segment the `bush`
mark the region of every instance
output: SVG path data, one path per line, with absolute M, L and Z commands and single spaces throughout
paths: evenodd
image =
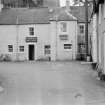
M 1 54 L 0 57 L 0 61 L 11 61 L 11 58 L 9 54 Z

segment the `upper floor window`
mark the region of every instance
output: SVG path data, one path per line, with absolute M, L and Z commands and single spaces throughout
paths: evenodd
M 85 29 L 84 26 L 85 25 L 81 25 L 79 26 L 80 34 L 84 34 Z
M 29 30 L 30 35 L 34 35 L 34 27 L 30 27 Z
M 13 45 L 8 45 L 8 52 L 13 52 Z
M 102 6 L 103 5 L 99 4 L 99 24 L 101 24 L 102 12 Z
M 61 32 L 67 32 L 67 23 L 65 22 L 61 22 Z

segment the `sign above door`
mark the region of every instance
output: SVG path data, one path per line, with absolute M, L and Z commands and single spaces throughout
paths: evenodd
M 27 43 L 31 43 L 29 42 L 33 43 L 36 43 L 37 41 L 37 37 L 26 37 L 26 39 L 25 39 Z

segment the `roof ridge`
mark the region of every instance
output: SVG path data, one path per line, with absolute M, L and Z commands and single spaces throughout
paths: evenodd
M 72 15 L 74 14 L 72 14 L 66 10 L 65 11 L 67 14 L 69 16 L 76 20 L 78 19 L 74 16 Z

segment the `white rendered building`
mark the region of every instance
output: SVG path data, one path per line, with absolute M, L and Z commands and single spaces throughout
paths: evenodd
M 9 9 L 5 9 L 0 12 L 0 56 L 4 55 L 8 55 L 9 56 L 11 60 L 20 60 L 18 61 L 25 60 L 39 60 L 49 58 L 53 61 L 60 60 L 74 60 L 76 59 L 77 51 L 77 19 L 71 14 L 65 10 L 63 10 L 58 14 L 54 13 L 54 10 L 53 10 L 46 8 L 40 8 L 34 9 L 36 8 L 31 9 L 25 8 L 13 8 Z

